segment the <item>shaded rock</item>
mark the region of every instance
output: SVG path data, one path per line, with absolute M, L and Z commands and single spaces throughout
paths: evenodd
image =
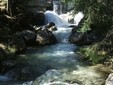
M 0 82 L 6 82 L 12 80 L 12 79 L 6 76 L 2 75 L 0 75 Z
M 0 30 L 0 42 L 7 42 L 8 39 L 11 32 L 11 30 L 7 27 L 1 27 Z
M 9 21 L 9 25 L 12 30 L 13 35 L 14 33 L 19 31 L 20 32 L 24 30 L 30 30 L 34 31 L 34 30 L 33 26 L 36 25 L 37 26 L 41 26 L 45 24 L 45 17 L 44 13 L 38 12 L 24 12 L 26 13 L 22 13 L 18 15 L 18 16 L 13 19 Z
M 17 33 L 13 35 L 10 40 L 9 46 L 12 48 L 13 48 L 14 53 L 18 54 L 21 53 L 25 52 L 26 48 L 26 45 L 22 37 L 22 35 L 21 37 L 19 33 Z
M 3 27 L 7 25 L 8 23 L 8 18 L 4 15 L 0 15 L 0 27 Z
M 69 38 L 69 42 L 80 46 L 83 45 L 89 45 L 93 43 L 97 40 L 97 37 L 94 32 L 90 30 L 84 33 L 80 32 L 77 32 L 77 29 L 73 28 L 75 29 L 72 29 L 72 32 Z
M 16 63 L 14 62 L 16 61 L 10 60 L 12 57 L 10 57 L 6 51 L 0 47 L 0 74 L 3 74 L 10 70 L 11 68 L 15 66 Z M 13 57 L 13 59 L 14 59 L 14 58 Z
M 24 19 L 25 18 L 24 20 L 23 18 L 25 24 L 26 23 L 26 19 L 28 24 L 36 25 L 40 26 L 45 24 L 45 17 L 44 13 L 40 12 L 26 12 L 25 15 Z
M 8 57 L 5 57 L 4 61 L 1 63 L 1 70 L 2 68 L 1 73 L 3 74 L 7 73 L 9 70 L 13 69 L 16 65 L 17 64 L 15 60 L 13 60 L 14 58 L 9 59 Z M 11 59 L 12 59 L 12 60 L 11 61 Z
M 55 23 L 51 22 L 49 23 L 44 27 L 50 31 L 56 31 L 57 30 L 57 26 L 56 28 Z
M 8 60 L 10 59 L 6 60 L 2 63 L 5 67 L 6 66 L 12 67 L 16 65 L 16 61 L 12 60 Z
M 8 76 L 12 78 L 12 79 L 21 80 L 32 80 L 33 78 L 31 68 L 27 67 L 22 67 L 24 68 L 20 67 L 17 67 L 16 65 L 16 68 L 14 68 L 8 71 L 5 75 L 6 76 Z
M 106 81 L 105 85 L 113 85 L 113 73 L 111 73 L 106 80 Z
M 7 53 L 4 51 L 4 49 L 0 47 L 0 63 L 2 61 L 2 57 L 3 59 L 6 55 L 7 57 Z
M 39 45 L 49 45 L 57 43 L 57 40 L 53 33 L 47 29 L 43 29 L 45 30 L 40 30 L 37 32 L 36 43 Z
M 57 26 L 56 28 L 55 23 L 51 22 L 47 24 L 48 25 L 38 27 L 34 27 L 36 31 L 42 30 L 46 29 L 50 31 L 56 31 L 57 30 Z
M 27 46 L 28 45 L 34 45 L 35 43 L 36 37 L 36 33 L 32 32 L 34 31 L 27 30 L 25 30 L 21 32 L 20 35 L 24 40 Z
M 78 32 L 74 34 L 72 34 L 69 38 L 69 42 L 77 45 L 82 45 L 83 44 L 85 39 L 84 34 Z
M 16 79 L 23 80 L 32 80 L 33 79 L 33 75 L 32 74 L 34 73 L 32 73 L 30 68 L 28 67 L 23 68 L 21 69 L 19 75 L 18 73 L 18 78 Z

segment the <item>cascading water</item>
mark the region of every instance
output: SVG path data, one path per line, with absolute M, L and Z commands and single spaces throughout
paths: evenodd
M 72 28 L 68 28 L 69 24 L 64 22 L 64 21 L 60 19 L 58 15 L 53 12 L 48 11 L 44 14 L 46 15 L 47 22 L 54 22 L 58 28 L 59 29 L 55 32 L 54 33 L 57 38 L 59 42 L 58 44 L 47 46 L 36 48 L 30 48 L 32 49 L 27 51 L 26 55 L 22 55 L 27 58 L 28 61 L 26 63 L 32 70 L 35 69 L 35 72 L 39 71 L 43 73 L 42 76 L 38 77 L 32 84 L 32 82 L 28 82 L 21 84 L 12 84 L 15 85 L 100 85 L 103 83 L 104 79 L 100 74 L 99 72 L 97 73 L 92 67 L 84 66 L 83 66 L 81 62 L 77 61 L 80 59 L 80 56 L 76 54 L 75 53 L 74 51 L 78 48 L 77 46 L 68 42 L 68 38 L 70 35 L 70 33 Z M 6 83 L 3 85 L 13 85 L 11 84 L 6 84 Z M 44 74 L 43 71 L 46 71 Z M 45 70 L 50 69 L 47 71 Z
M 69 38 L 72 28 L 66 27 L 70 25 L 69 24 L 64 22 L 64 21 L 60 19 L 58 15 L 53 12 L 48 11 L 46 15 L 46 19 L 50 22 L 54 22 L 58 28 L 58 30 L 54 33 L 57 38 L 59 42 L 58 44 L 50 46 L 48 46 L 44 48 L 44 52 L 41 54 L 40 55 L 41 57 L 39 58 L 43 58 L 46 62 L 46 64 L 50 65 L 54 70 L 50 70 L 48 71 L 36 80 L 33 85 L 65 85 L 101 85 L 104 80 L 100 74 L 95 71 L 92 67 L 86 67 L 82 66 L 82 63 L 81 63 L 77 60 L 81 57 L 78 55 L 74 53 L 76 52 L 73 52 L 77 49 L 76 45 L 68 43 L 68 38 Z M 76 23 L 79 23 L 80 19 L 84 17 L 83 16 L 81 13 L 78 13 L 76 18 L 75 19 L 77 18 Z M 37 56 L 37 53 L 36 54 Z M 59 72 L 60 71 L 62 72 Z
M 54 11 L 46 11 L 45 13 L 46 23 L 50 22 L 54 22 L 55 23 L 57 27 L 63 27 L 61 26 L 68 27 L 69 25 L 69 24 L 61 19 L 60 18 Z

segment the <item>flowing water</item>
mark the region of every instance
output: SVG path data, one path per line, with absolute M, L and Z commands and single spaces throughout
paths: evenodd
M 66 23 L 62 20 L 54 13 L 48 11 L 47 13 L 46 11 L 46 18 L 48 22 L 54 22 L 58 28 L 58 30 L 54 32 L 55 35 L 58 41 L 58 43 L 54 45 L 51 45 L 42 47 L 30 48 L 25 55 L 22 55 L 20 56 L 26 58 L 27 61 L 25 62 L 26 66 L 32 70 L 34 70 L 34 76 L 38 77 L 36 80 L 28 82 L 22 83 L 21 84 L 17 82 L 15 84 L 14 82 L 10 84 L 11 83 L 5 83 L 4 85 L 102 85 L 104 79 L 100 73 L 96 71 L 93 67 L 89 66 L 86 66 L 81 62 L 80 61 L 81 58 L 80 55 L 76 54 L 75 52 L 78 48 L 77 46 L 68 42 L 68 39 L 70 35 L 72 28 L 68 28 L 69 24 Z M 40 74 L 43 74 L 39 76 L 41 77 L 36 76 L 38 75 L 37 72 Z M 3 85 L 3 84 L 4 83 L 0 84 L 1 85 Z M 7 78 L 4 79 L 8 80 Z M 36 75 L 35 73 L 36 71 Z

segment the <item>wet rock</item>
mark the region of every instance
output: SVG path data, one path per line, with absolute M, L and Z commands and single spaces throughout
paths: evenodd
M 36 33 L 32 31 L 28 30 L 25 30 L 21 32 L 20 35 L 24 40 L 27 46 L 28 45 L 34 45 L 35 43 L 36 37 Z
M 106 81 L 105 85 L 113 85 L 113 73 L 111 73 L 106 80 Z
M 57 26 L 56 28 L 55 23 L 51 22 L 49 23 L 44 27 L 50 31 L 56 31 L 57 30 Z
M 72 29 L 72 33 L 69 38 L 69 42 L 75 44 L 79 46 L 84 45 L 89 45 L 93 43 L 97 40 L 97 37 L 96 37 L 94 32 L 90 31 L 90 30 L 84 33 L 80 32 L 77 32 L 77 29 L 73 28 L 75 29 Z
M 39 45 L 49 45 L 57 43 L 57 40 L 53 33 L 47 29 L 43 29 L 45 30 L 40 30 L 37 32 L 36 43 Z
M 52 32 L 52 31 L 56 31 L 57 30 L 57 26 L 56 28 L 55 23 L 51 22 L 47 24 L 48 25 L 38 27 L 34 27 L 36 31 L 42 30 L 46 29 Z
M 85 39 L 83 34 L 82 33 L 78 33 L 78 32 L 74 34 L 72 34 L 69 38 L 69 42 L 77 45 L 82 45 L 83 44 Z

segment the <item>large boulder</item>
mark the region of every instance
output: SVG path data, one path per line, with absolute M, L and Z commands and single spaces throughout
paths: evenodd
M 28 45 L 35 45 L 36 36 L 37 36 L 35 32 L 29 30 L 25 30 L 21 32 L 20 31 L 20 35 L 24 40 L 27 46 Z
M 69 42 L 75 44 L 79 46 L 84 45 L 89 45 L 96 41 L 97 39 L 97 38 L 94 32 L 90 31 L 90 30 L 84 33 L 80 32 L 77 32 L 77 29 L 73 28 L 75 29 L 72 29 L 72 32 L 69 38 Z
M 26 12 L 23 20 L 25 21 L 22 21 L 22 22 L 33 25 L 37 25 L 40 26 L 45 24 L 45 16 L 43 12 Z M 26 21 L 27 19 L 27 23 Z M 24 24 L 23 23 L 23 25 L 24 25 Z
M 49 45 L 57 43 L 57 40 L 53 33 L 47 29 L 41 29 L 43 30 L 38 30 L 36 39 L 36 43 L 39 45 L 43 45 L 41 46 L 45 45 Z
M 74 34 L 72 34 L 69 38 L 69 42 L 77 45 L 82 45 L 84 42 L 85 38 L 83 34 L 78 32 Z
M 22 39 L 22 35 L 21 37 L 19 33 L 15 33 L 17 34 L 12 35 L 10 39 L 9 46 L 11 47 L 13 52 L 17 54 L 19 54 L 25 52 L 26 48 L 26 45 L 23 38 Z

